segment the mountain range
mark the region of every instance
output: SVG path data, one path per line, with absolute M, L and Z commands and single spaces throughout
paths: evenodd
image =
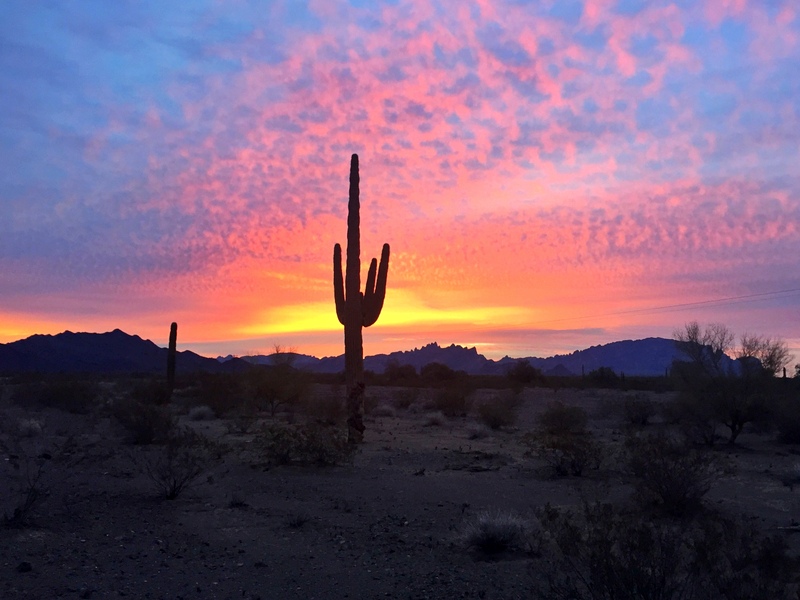
M 34 335 L 24 339 L 0 345 L 0 373 L 40 372 L 45 373 L 165 373 L 168 350 L 138 336 L 116 329 L 105 333 L 75 333 L 68 331 L 54 335 Z M 176 373 L 209 372 L 228 372 L 244 370 L 250 367 L 247 363 L 238 359 L 221 363 L 215 359 L 204 357 L 190 351 L 181 351 L 176 354 Z
M 476 349 L 453 345 L 442 347 L 435 342 L 412 350 L 365 357 L 365 369 L 380 373 L 390 364 L 411 365 L 418 371 L 424 366 L 434 362 L 475 375 L 503 375 L 519 361 L 526 360 L 547 375 L 577 375 L 603 367 L 628 375 L 653 376 L 662 375 L 679 354 L 673 340 L 655 337 L 638 340 L 626 340 L 595 346 L 568 354 L 542 358 L 537 357 L 490 359 L 478 353 Z M 137 336 L 116 329 L 106 333 L 75 333 L 68 331 L 54 335 L 35 335 L 15 342 L 0 344 L 0 373 L 30 372 L 133 373 L 160 373 L 165 370 L 167 350 Z M 177 354 L 176 367 L 177 373 L 204 372 L 234 372 L 246 369 L 253 364 L 272 364 L 276 357 L 267 355 L 207 358 L 190 351 L 182 351 Z M 281 355 L 282 360 L 289 359 L 295 368 L 318 373 L 337 373 L 344 369 L 344 356 L 319 358 L 302 354 L 291 353 Z
M 537 357 L 490 359 L 478 353 L 475 347 L 470 348 L 454 345 L 443 347 L 434 342 L 413 350 L 366 356 L 364 363 L 365 369 L 378 373 L 383 372 L 388 364 L 411 365 L 419 372 L 425 365 L 435 362 L 474 375 L 504 375 L 519 361 L 526 360 L 547 375 L 567 376 L 590 372 L 601 367 L 607 367 L 619 374 L 646 376 L 664 375 L 666 370 L 680 355 L 673 340 L 654 337 L 640 340 L 626 340 L 595 346 L 568 354 L 542 358 Z M 335 373 L 344 370 L 344 356 L 319 358 L 295 353 L 283 353 L 280 360 L 289 360 L 297 368 L 320 373 Z M 256 364 L 273 364 L 276 357 L 269 355 L 241 356 L 244 361 Z M 218 358 L 223 364 L 233 357 L 227 356 Z

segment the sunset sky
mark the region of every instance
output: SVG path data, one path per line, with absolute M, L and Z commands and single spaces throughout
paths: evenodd
M 800 360 L 800 4 L 795 0 L 509 0 L 109 1 L 7 0 L 0 10 L 0 343 L 39 333 L 123 330 L 166 345 L 171 320 L 179 323 L 178 347 L 210 356 L 270 352 L 275 344 L 318 356 L 342 354 L 342 329 L 335 316 L 332 285 L 332 246 L 345 243 L 349 160 L 357 152 L 361 165 L 362 264 L 378 254 L 384 241 L 392 247 L 385 307 L 377 323 L 364 332 L 366 354 L 411 349 L 433 341 L 473 346 L 487 356 L 547 356 L 619 340 L 670 335 L 689 320 L 726 323 L 733 331 L 783 337 Z

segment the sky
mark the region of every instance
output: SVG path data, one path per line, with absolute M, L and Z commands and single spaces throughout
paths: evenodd
M 39 333 L 124 330 L 166 346 L 171 321 L 179 322 L 178 346 L 207 355 L 270 353 L 276 346 L 322 357 L 343 353 L 343 332 L 335 313 L 332 282 L 332 246 L 345 243 L 350 155 L 360 158 L 362 286 L 367 263 L 389 242 L 391 254 L 385 305 L 377 323 L 364 331 L 365 354 L 411 349 L 432 342 L 473 346 L 487 356 L 548 356 L 624 339 L 671 335 L 689 321 L 724 323 L 735 332 L 782 337 L 800 360 L 800 5 L 794 0 L 462 0 L 110 1 L 5 0 L 0 12 L 0 343 Z

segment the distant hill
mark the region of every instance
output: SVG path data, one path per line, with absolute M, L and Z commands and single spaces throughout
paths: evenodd
M 489 359 L 478 353 L 476 349 L 453 345 L 443 347 L 434 342 L 420 348 L 365 357 L 365 368 L 380 374 L 391 363 L 413 366 L 418 372 L 426 365 L 434 362 L 475 375 L 504 375 L 519 361 L 526 360 L 547 375 L 578 375 L 603 367 L 631 376 L 662 376 L 671 363 L 680 356 L 673 340 L 661 338 L 647 338 L 640 340 L 626 340 L 595 346 L 568 354 L 542 358 L 537 357 Z M 139 373 L 163 373 L 166 367 L 167 349 L 134 335 L 116 329 L 106 333 L 75 333 L 68 331 L 55 335 L 35 335 L 22 340 L 0 345 L 0 373 L 26 372 Z M 207 358 L 190 351 L 178 352 L 176 367 L 178 373 L 203 372 L 235 372 L 250 368 L 251 364 L 272 364 L 275 357 L 262 355 L 241 357 Z M 317 373 L 336 373 L 344 370 L 344 356 L 319 358 L 295 353 L 281 354 L 281 360 L 289 359 L 295 368 Z
M 68 331 L 54 335 L 34 335 L 22 340 L 0 345 L 0 373 L 38 372 L 51 373 L 165 373 L 168 350 L 138 336 L 116 329 L 106 333 L 75 333 Z M 221 363 L 214 359 L 203 357 L 191 351 L 180 351 L 176 357 L 176 373 L 207 372 L 231 372 L 249 368 L 249 364 L 237 359 Z
M 433 362 L 441 363 L 455 370 L 461 370 L 473 375 L 504 375 L 518 362 L 526 360 L 533 366 L 542 370 L 545 375 L 579 375 L 603 367 L 628 375 L 653 376 L 663 375 L 672 362 L 680 357 L 673 340 L 662 338 L 648 338 L 640 340 L 626 340 L 595 346 L 566 355 L 558 355 L 546 358 L 533 357 L 521 358 L 505 357 L 496 361 L 479 354 L 476 349 L 453 345 L 442 347 L 435 342 L 413 350 L 365 357 L 365 369 L 381 374 L 389 363 L 413 366 L 419 372 L 423 366 Z M 320 373 L 335 373 L 344 370 L 344 355 L 319 359 L 308 355 L 292 354 L 293 364 L 298 368 Z M 269 356 L 242 356 L 243 360 L 257 364 L 271 364 L 273 359 Z M 218 359 L 224 361 L 231 357 Z

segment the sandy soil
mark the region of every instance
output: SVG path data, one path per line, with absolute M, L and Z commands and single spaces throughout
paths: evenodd
M 366 441 L 350 465 L 330 467 L 285 466 L 267 467 L 247 458 L 248 435 L 229 434 L 220 419 L 189 423 L 194 428 L 231 446 L 224 459 L 195 486 L 173 501 L 157 498 L 150 481 L 139 472 L 129 454 L 147 450 L 123 444 L 116 424 L 108 417 L 77 416 L 53 410 L 30 413 L 14 407 L 5 407 L 5 424 L 32 417 L 44 425 L 42 434 L 30 437 L 38 443 L 74 435 L 84 461 L 46 476 L 51 494 L 34 515 L 33 526 L 0 529 L 0 597 L 9 599 L 80 598 L 264 598 L 529 598 L 537 572 L 536 558 L 522 554 L 486 560 L 464 549 L 458 538 L 466 523 L 484 508 L 511 510 L 530 520 L 542 504 L 577 505 L 583 500 L 624 501 L 630 494 L 630 480 L 609 461 L 582 477 L 551 479 L 540 460 L 527 457 L 520 437 L 533 428 L 537 412 L 554 398 L 587 408 L 593 429 L 608 445 L 619 444 L 624 437 L 618 410 L 623 392 L 526 390 L 517 426 L 470 440 L 477 423 L 474 415 L 429 426 L 430 415 L 421 409 L 397 410 L 395 416 L 368 417 Z M 725 477 L 710 491 L 706 503 L 724 512 L 751 515 L 766 532 L 793 525 L 800 516 L 800 489 L 786 487 L 779 478 L 800 461 L 800 448 L 777 445 L 770 436 L 745 433 L 735 449 L 724 450 L 737 465 L 736 473 Z M 391 390 L 371 390 L 371 394 L 391 394 Z M 788 537 L 796 552 L 798 536 Z

